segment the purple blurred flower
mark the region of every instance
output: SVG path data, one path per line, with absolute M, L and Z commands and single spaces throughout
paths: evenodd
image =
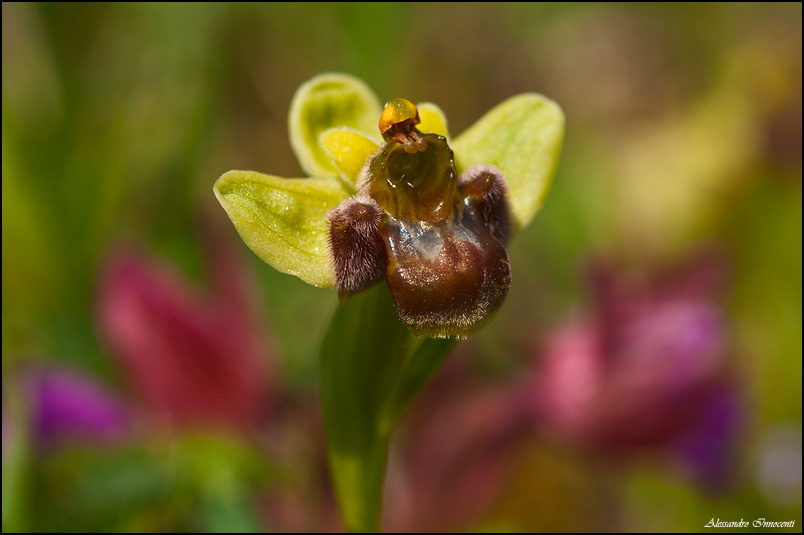
M 130 430 L 132 413 L 124 400 L 87 375 L 64 368 L 57 368 L 41 365 L 25 374 L 25 381 L 31 414 L 32 430 L 38 444 L 43 447 L 51 447 L 70 441 L 79 441 L 95 443 L 110 443 L 126 438 Z
M 110 354 L 123 369 L 124 379 L 143 402 L 149 415 L 158 420 L 174 424 L 244 427 L 257 421 L 268 398 L 268 386 L 263 345 L 252 301 L 254 289 L 245 261 L 224 234 L 207 227 L 203 233 L 212 283 L 211 295 L 200 297 L 185 279 L 169 264 L 131 250 L 113 252 L 104 269 L 98 300 L 98 326 Z
M 651 282 L 641 287 L 601 266 L 596 267 L 591 277 L 596 304 L 590 314 L 561 328 L 550 337 L 529 384 L 531 413 L 544 430 L 558 439 L 600 451 L 623 454 L 636 449 L 659 447 L 675 449 L 701 477 L 713 484 L 721 472 L 739 420 L 739 404 L 735 387 L 723 376 L 728 347 L 722 312 L 715 299 L 722 273 L 712 261 L 704 260 L 671 278 Z
M 677 458 L 685 465 L 692 476 L 704 487 L 714 491 L 719 490 L 730 480 L 730 470 L 732 466 L 732 440 L 740 426 L 744 409 L 735 384 L 726 380 L 711 384 L 705 398 L 700 402 L 701 411 L 694 424 L 672 439 L 669 451 L 676 454 Z

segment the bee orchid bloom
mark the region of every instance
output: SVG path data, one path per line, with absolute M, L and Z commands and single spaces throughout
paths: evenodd
M 435 338 L 463 338 L 482 328 L 506 298 L 511 276 L 505 246 L 511 233 L 523 228 L 539 209 L 557 165 L 564 129 L 564 115 L 555 103 L 537 94 L 518 95 L 500 104 L 459 137 L 451 139 L 443 112 L 433 104 L 394 99 L 383 108 L 374 93 L 361 81 L 351 76 L 330 73 L 317 76 L 301 86 L 290 105 L 290 143 L 308 178 L 282 178 L 249 171 L 229 171 L 219 178 L 213 190 L 245 243 L 268 265 L 318 287 L 336 287 L 342 300 L 322 341 L 320 383 L 329 465 L 344 524 L 349 531 L 364 532 L 378 530 L 388 439 L 407 406 L 448 354 L 455 341 Z
M 465 337 L 481 328 L 502 304 L 510 286 L 511 273 L 505 248 L 511 233 L 524 227 L 539 209 L 556 167 L 564 132 L 564 116 L 557 104 L 537 94 L 516 95 L 499 105 L 458 138 L 451 139 L 443 112 L 434 103 L 415 104 L 403 98 L 392 99 L 382 110 L 375 94 L 358 79 L 343 74 L 321 74 L 299 88 L 291 105 L 289 124 L 292 147 L 309 178 L 286 179 L 249 171 L 229 171 L 216 182 L 215 193 L 246 244 L 268 264 L 318 287 L 336 287 L 343 299 L 386 280 L 399 316 L 414 334 L 438 337 Z

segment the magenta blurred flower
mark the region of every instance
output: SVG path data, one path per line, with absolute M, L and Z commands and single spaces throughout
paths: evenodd
M 46 448 L 73 441 L 111 443 L 127 437 L 130 431 L 132 414 L 126 402 L 119 396 L 106 388 L 86 374 L 64 368 L 58 368 L 41 365 L 25 374 L 25 382 L 31 415 L 32 429 L 38 445 Z
M 590 314 L 561 328 L 550 337 L 529 384 L 531 413 L 544 430 L 559 439 L 600 451 L 623 453 L 639 448 L 658 447 L 676 448 L 701 476 L 711 482 L 721 470 L 718 466 L 732 441 L 739 418 L 739 404 L 735 388 L 724 376 L 724 365 L 728 349 L 723 314 L 715 299 L 721 271 L 708 259 L 670 279 L 652 282 L 641 288 L 623 277 L 617 277 L 608 269 L 598 265 L 591 278 L 596 304 Z
M 499 498 L 509 477 L 516 446 L 529 429 L 522 417 L 520 394 L 508 381 L 485 386 L 473 381 L 464 363 L 470 359 L 454 358 L 449 360 L 429 388 L 423 393 L 404 423 L 403 431 L 409 435 L 409 441 L 401 447 L 397 457 L 392 456 L 389 469 L 394 474 L 389 480 L 385 505 L 384 530 L 396 532 L 458 532 L 476 527 Z
M 104 269 L 98 299 L 98 326 L 110 354 L 122 367 L 124 379 L 143 402 L 149 415 L 158 420 L 185 425 L 206 425 L 243 427 L 258 420 L 267 398 L 268 385 L 261 337 L 251 300 L 253 291 L 244 261 L 222 234 L 206 232 L 206 248 L 212 283 L 211 295 L 201 297 L 171 265 L 131 250 L 118 251 L 112 254 Z

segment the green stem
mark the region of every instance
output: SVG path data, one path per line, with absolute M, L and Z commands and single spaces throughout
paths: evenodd
M 386 286 L 381 284 L 350 299 L 338 308 L 324 338 L 321 353 L 321 393 L 329 462 L 335 489 L 346 529 L 353 532 L 372 532 L 378 530 L 388 441 L 393 429 L 416 394 L 439 367 L 454 344 L 454 340 L 437 340 L 414 337 L 399 319 Z

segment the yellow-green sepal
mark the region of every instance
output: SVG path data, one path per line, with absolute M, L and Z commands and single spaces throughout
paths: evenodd
M 564 137 L 565 121 L 563 111 L 555 102 L 541 95 L 530 93 L 509 98 L 491 110 L 452 143 L 458 171 L 461 172 L 477 164 L 493 164 L 502 171 L 510 190 L 509 200 L 516 229 L 520 229 L 527 225 L 541 206 L 556 170 Z
M 336 178 L 313 178 L 287 179 L 250 171 L 233 170 L 222 175 L 215 184 L 214 192 L 222 206 L 226 211 L 246 245 L 264 261 L 279 271 L 296 276 L 308 283 L 320 287 L 330 287 L 334 285 L 334 273 L 329 251 L 326 213 L 351 194 L 342 181 Z
M 303 170 L 310 176 L 329 177 L 337 176 L 338 170 L 319 142 L 320 135 L 325 131 L 335 127 L 346 126 L 370 135 L 377 130 L 377 121 L 381 112 L 381 105 L 375 94 L 364 82 L 350 75 L 335 73 L 327 73 L 316 76 L 302 85 L 297 91 L 291 103 L 289 115 L 289 132 L 291 146 Z

